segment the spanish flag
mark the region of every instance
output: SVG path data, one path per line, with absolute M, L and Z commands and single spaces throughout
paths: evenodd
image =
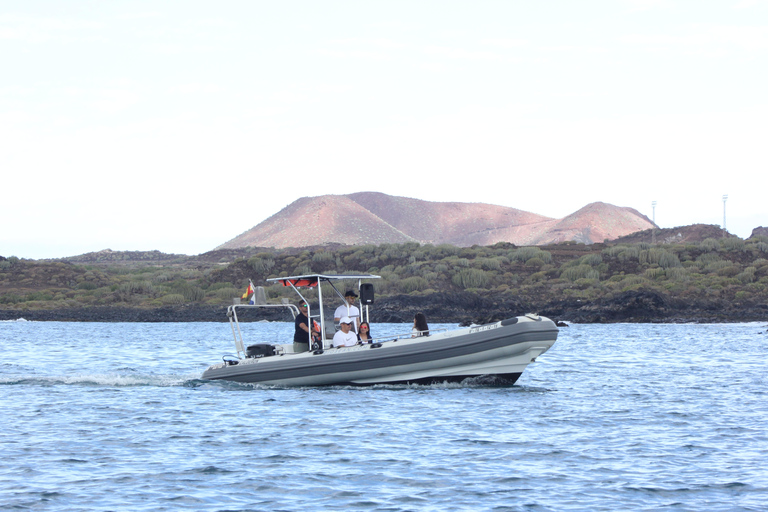
M 245 300 L 248 296 L 253 294 L 254 293 L 254 289 L 252 284 L 253 283 L 249 281 L 249 283 L 248 287 L 246 291 L 242 296 L 241 298 Z

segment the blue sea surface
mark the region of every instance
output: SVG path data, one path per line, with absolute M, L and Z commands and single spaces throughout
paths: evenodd
M 515 386 L 492 387 L 470 382 L 450 385 L 301 388 L 281 388 L 200 380 L 203 370 L 235 349 L 227 323 L 76 323 L 0 321 L 0 509 L 22 511 L 315 511 L 319 510 L 412 511 L 768 511 L 768 326 L 759 323 L 695 325 L 623 324 L 570 326 L 562 329 L 556 345 L 529 367 Z M 244 326 L 248 343 L 290 340 L 293 326 L 286 323 L 252 323 Z M 374 325 L 374 333 L 408 332 L 410 325 Z

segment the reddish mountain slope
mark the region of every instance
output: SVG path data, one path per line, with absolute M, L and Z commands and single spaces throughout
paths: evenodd
M 217 248 L 218 249 L 231 249 L 250 246 L 284 248 L 322 245 L 329 242 L 334 242 L 353 245 L 414 242 L 413 238 L 386 224 L 373 214 L 346 196 L 327 195 L 318 197 L 307 197 L 299 199 L 253 228 Z
M 388 224 L 406 233 L 424 243 L 449 243 L 460 246 L 489 245 L 488 239 L 499 238 L 489 243 L 503 240 L 504 236 L 493 237 L 489 232 L 506 230 L 511 226 L 543 222 L 551 219 L 543 216 L 507 207 L 478 203 L 432 202 L 371 192 L 354 193 L 348 196 Z
M 217 248 L 230 249 L 250 246 L 283 248 L 312 246 L 334 243 L 353 245 L 412 242 L 437 244 L 446 243 L 459 246 L 490 245 L 499 242 L 509 242 L 519 245 L 537 245 L 572 240 L 587 243 L 600 242 L 652 227 L 652 223 L 635 209 L 618 207 L 603 203 L 593 203 L 562 219 L 554 219 L 508 207 L 478 203 L 439 203 L 372 192 L 362 192 L 348 195 L 331 195 L 301 198 L 258 225 Z
M 588 205 L 574 213 L 548 226 L 534 238 L 534 245 L 541 245 L 571 240 L 584 243 L 591 243 L 614 239 L 638 231 L 651 228 L 653 224 L 649 219 L 634 209 L 625 207 L 618 207 L 600 202 L 596 202 Z

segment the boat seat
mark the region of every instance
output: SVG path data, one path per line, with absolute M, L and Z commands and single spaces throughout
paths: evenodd
M 325 338 L 328 339 L 333 339 L 334 336 L 336 332 L 336 327 L 332 321 L 326 321 L 325 326 Z

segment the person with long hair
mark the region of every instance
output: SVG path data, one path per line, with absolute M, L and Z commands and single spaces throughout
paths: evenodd
M 415 315 L 414 320 L 414 324 L 412 329 L 413 337 L 429 336 L 429 328 L 427 323 L 426 316 L 420 312 Z
M 370 326 L 368 322 L 364 321 L 359 325 L 359 331 L 357 336 L 359 342 L 364 343 L 372 343 L 372 336 L 370 332 Z

